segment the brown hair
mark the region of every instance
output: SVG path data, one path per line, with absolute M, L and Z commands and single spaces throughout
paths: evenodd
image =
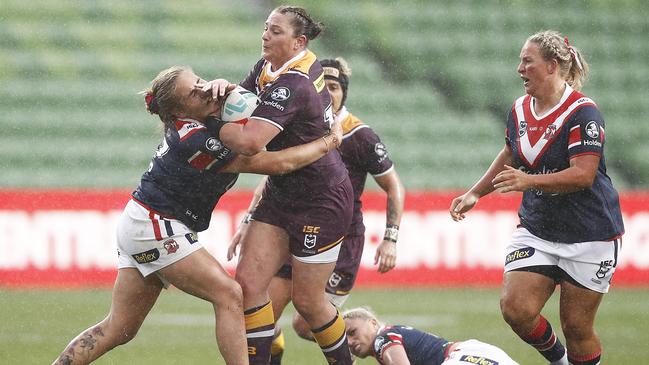
M 173 66 L 160 72 L 151 82 L 151 87 L 140 92 L 145 98 L 146 108 L 149 113 L 158 115 L 165 127 L 165 130 L 173 126 L 174 117 L 174 113 L 178 111 L 183 106 L 182 99 L 176 95 L 176 82 L 179 75 L 185 71 L 191 71 L 191 68 L 187 66 Z
M 285 15 L 290 13 L 294 16 L 291 24 L 294 30 L 294 37 L 298 37 L 302 35 L 306 35 L 307 41 L 315 39 L 325 28 L 324 23 L 314 21 L 304 8 L 295 6 L 288 6 L 284 5 L 276 8 L 272 11 Z
M 526 42 L 535 42 L 539 47 L 542 56 L 544 60 L 549 61 L 553 59 L 557 60 L 561 74 L 569 85 L 574 89 L 579 91 L 588 77 L 589 71 L 589 67 L 579 49 L 570 45 L 567 37 L 563 37 L 559 32 L 551 30 L 545 30 L 537 33 L 529 37 Z

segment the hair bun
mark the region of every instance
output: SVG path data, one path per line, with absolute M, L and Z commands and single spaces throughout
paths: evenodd
M 145 96 L 145 100 L 147 111 L 152 114 L 158 114 L 159 110 L 158 106 L 157 99 L 154 95 L 150 93 L 146 93 Z

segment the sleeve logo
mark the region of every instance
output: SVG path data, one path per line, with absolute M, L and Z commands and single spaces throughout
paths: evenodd
M 276 101 L 284 101 L 288 99 L 289 99 L 291 94 L 289 89 L 285 87 L 281 86 L 274 89 L 271 94 L 271 98 Z
M 585 127 L 585 131 L 588 136 L 593 139 L 597 139 L 599 136 L 599 128 L 598 124 L 594 121 L 590 121 Z
M 221 141 L 214 137 L 212 137 L 206 140 L 206 148 L 211 151 L 217 151 L 223 148 L 223 145 Z

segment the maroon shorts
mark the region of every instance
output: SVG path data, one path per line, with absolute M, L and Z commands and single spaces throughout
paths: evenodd
M 352 290 L 357 276 L 361 261 L 364 242 L 364 235 L 345 237 L 340 250 L 339 256 L 334 269 L 328 281 L 326 288 L 326 292 L 335 295 L 347 295 Z M 290 260 L 283 265 L 275 276 L 286 279 L 292 279 L 292 269 Z
M 307 197 L 295 198 L 283 197 L 265 189 L 263 196 L 253 214 L 253 219 L 282 228 L 286 231 L 289 237 L 289 249 L 291 253 L 297 260 L 308 263 L 331 263 L 337 260 L 342 240 L 351 223 L 353 206 L 353 193 L 350 180 L 347 178 L 340 184 L 312 194 Z

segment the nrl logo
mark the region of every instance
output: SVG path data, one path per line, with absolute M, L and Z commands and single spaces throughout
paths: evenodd
M 315 247 L 317 239 L 317 235 L 313 234 L 306 234 L 304 240 L 304 245 L 305 247 L 310 249 L 314 247 Z

